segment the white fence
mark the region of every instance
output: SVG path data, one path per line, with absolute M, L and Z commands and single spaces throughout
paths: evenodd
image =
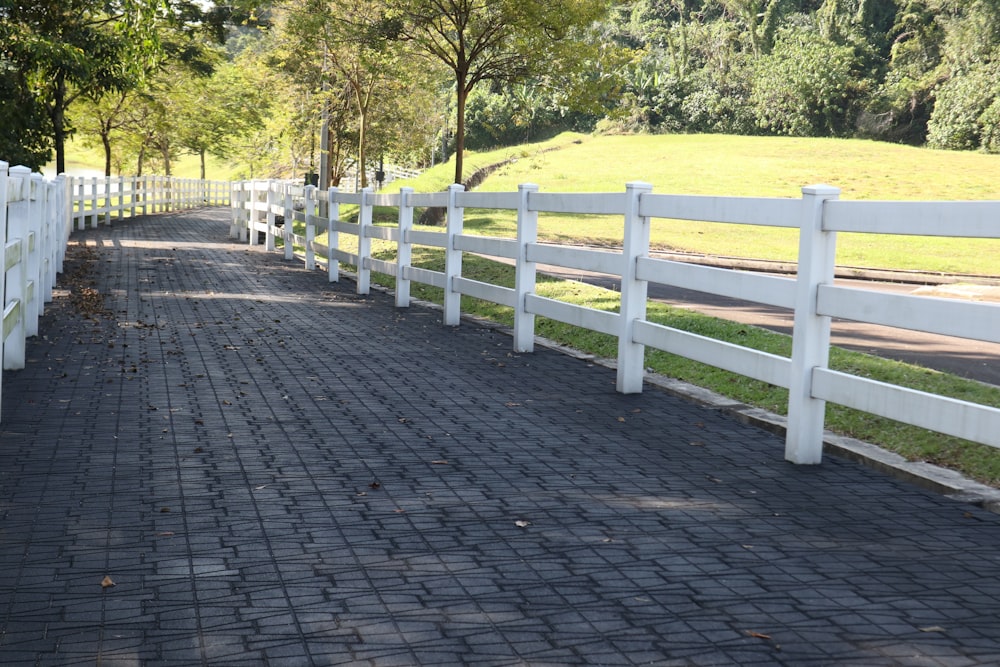
M 231 184 L 227 181 L 206 181 L 158 176 L 138 177 L 67 177 L 73 228 L 79 230 L 85 229 L 89 223 L 91 227 L 97 227 L 99 223 L 111 224 L 113 219 L 207 206 L 228 206 Z
M 34 174 L 26 167 L 8 167 L 8 163 L 0 162 L 0 245 L 4 250 L 4 268 L 0 275 L 0 292 L 2 296 L 2 368 L 6 371 L 25 367 L 26 338 L 37 334 L 45 303 L 51 301 L 57 272 L 61 271 L 70 227 L 67 204 L 67 186 L 65 176 L 48 182 L 39 174 Z
M 796 463 L 813 464 L 821 461 L 826 401 L 995 447 L 1000 447 L 1000 409 L 912 390 L 828 369 L 830 322 L 835 317 L 1000 344 L 1000 305 L 884 293 L 834 286 L 836 232 L 1000 239 L 1000 202 L 887 202 L 839 201 L 839 190 L 825 186 L 803 187 L 801 199 L 653 195 L 650 184 L 628 183 L 625 193 L 599 194 L 542 193 L 532 184 L 510 193 L 466 192 L 456 184 L 443 193 L 418 194 L 407 188 L 396 194 L 326 192 L 264 181 L 234 184 L 232 236 L 254 244 L 263 232 L 267 249 L 275 249 L 275 238 L 283 238 L 285 257 L 292 259 L 293 244 L 304 245 L 306 266 L 314 268 L 318 256 L 327 266 L 330 282 L 338 279 L 340 261 L 357 266 L 357 292 L 368 294 L 372 270 L 396 277 L 396 306 L 408 307 L 411 280 L 444 289 L 443 316 L 445 325 L 459 325 L 462 294 L 504 305 L 514 309 L 514 350 L 529 353 L 534 345 L 534 317 L 541 316 L 618 337 L 617 390 L 628 394 L 643 390 L 645 347 L 653 347 L 790 390 L 785 457 Z M 800 230 L 799 271 L 795 279 L 690 264 L 649 257 L 649 225 L 657 218 L 794 228 Z M 671 328 L 646 320 L 647 287 L 652 282 L 794 309 L 794 333 L 790 359 Z M 536 265 L 541 263 L 621 277 L 621 304 L 619 313 L 596 310 L 536 295 Z M 622 250 L 617 253 L 537 242 L 538 213 L 621 215 L 625 223 Z M 463 234 L 464 208 L 517 210 L 517 238 L 497 238 Z M 472 280 L 462 276 L 462 257 L 467 252 L 515 261 L 516 280 L 513 289 Z M 445 252 L 445 271 L 439 273 L 410 265 L 412 245 L 439 247 Z M 414 207 L 447 207 L 446 228 L 440 232 L 412 228 Z M 371 256 L 372 238 L 396 243 L 397 261 L 389 263 Z M 371 219 L 374 205 L 399 209 L 396 226 L 374 226 Z M 339 220 L 340 204 L 358 204 L 360 211 L 356 224 Z M 357 254 L 339 248 L 340 233 L 357 236 Z M 305 236 L 295 236 L 292 224 L 275 225 L 278 216 L 304 224 Z M 327 246 L 315 243 L 317 229 L 328 233 Z

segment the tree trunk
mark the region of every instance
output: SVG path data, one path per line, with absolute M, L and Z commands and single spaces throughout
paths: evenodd
M 457 75 L 456 96 L 456 103 L 457 109 L 456 113 L 455 160 L 456 164 L 455 169 L 455 183 L 462 184 L 464 149 L 465 119 L 465 114 L 466 100 L 469 92 L 466 85 L 467 77 L 466 73 L 460 73 Z
M 102 128 L 101 135 L 101 139 L 105 154 L 105 176 L 110 178 L 112 171 L 112 155 L 110 137 L 109 132 Z
M 66 88 L 65 76 L 64 72 L 57 72 L 56 77 L 56 84 L 54 90 L 54 98 L 50 112 L 53 129 L 53 133 L 56 161 L 56 174 L 65 173 L 65 110 Z
M 200 177 L 202 181 L 206 181 L 206 152 L 203 147 L 200 151 Z
M 358 168 L 360 176 L 360 187 L 363 188 L 367 187 L 366 158 L 365 146 L 367 125 L 367 114 L 363 112 L 359 114 L 359 135 L 358 158 Z

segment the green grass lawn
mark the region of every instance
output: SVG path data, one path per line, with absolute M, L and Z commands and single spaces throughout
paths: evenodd
M 658 193 L 780 197 L 799 197 L 803 186 L 824 183 L 841 188 L 843 199 L 885 200 L 1000 199 L 1000 155 L 939 151 L 859 140 L 701 135 L 612 136 L 563 135 L 546 143 L 473 155 L 469 160 L 474 166 L 512 158 L 477 189 L 483 191 L 514 191 L 521 183 L 534 183 L 549 192 L 622 192 L 629 181 L 641 180 L 650 183 Z M 992 275 L 1000 274 L 1000 241 L 850 234 L 838 235 L 838 265 Z M 793 230 L 657 219 L 651 227 L 651 244 L 656 248 L 717 255 L 793 261 L 797 253 L 797 233 Z M 584 216 L 542 214 L 538 223 L 541 240 L 615 246 L 621 243 L 622 225 L 620 217 Z M 466 211 L 466 229 L 474 234 L 514 236 L 515 213 Z M 446 188 L 454 168 L 450 163 L 426 172 L 420 179 L 392 184 L 387 192 L 406 184 L 423 193 Z

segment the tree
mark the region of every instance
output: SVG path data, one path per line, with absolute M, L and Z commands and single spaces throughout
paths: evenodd
M 733 17 L 744 23 L 753 56 L 758 57 L 769 52 L 772 47 L 780 16 L 781 0 L 720 0 L 721 3 Z
M 19 164 L 38 170 L 49 161 L 51 154 L 51 125 L 46 108 L 36 96 L 32 95 L 20 71 L 6 66 L 0 61 L 0 159 L 12 164 Z
M 113 135 L 125 126 L 127 105 L 131 98 L 130 91 L 124 90 L 112 94 L 108 94 L 97 97 L 88 96 L 82 99 L 77 118 L 77 127 L 83 131 L 84 143 L 90 145 L 99 142 L 104 151 L 105 157 L 104 176 L 111 176 L 113 159 L 112 142 Z
M 938 148 L 996 150 L 996 138 L 999 132 L 997 95 L 1000 91 L 1000 4 L 995 0 L 971 0 L 965 3 L 954 0 L 927 0 L 925 7 L 930 14 L 936 31 L 925 31 L 938 38 L 937 49 L 940 58 L 926 78 L 931 80 L 933 105 L 927 125 L 928 144 Z
M 830 42 L 817 32 L 781 31 L 772 53 L 757 60 L 752 98 L 760 127 L 770 132 L 798 136 L 845 136 L 853 129 L 853 115 L 857 100 L 863 93 L 866 82 L 858 71 L 858 61 L 854 49 Z
M 479 83 L 486 81 L 509 83 L 528 80 L 535 76 L 547 76 L 554 81 L 593 52 L 591 46 L 578 39 L 581 30 L 606 13 L 604 0 L 395 0 L 404 20 L 402 31 L 417 53 L 444 64 L 454 77 L 456 94 L 455 183 L 462 183 L 466 107 L 468 96 Z
M 127 89 L 142 80 L 156 60 L 158 52 L 156 28 L 158 0 L 113 0 L 109 2 L 92 0 L 0 0 L 0 37 L 3 45 L 1 59 L 7 68 L 15 68 L 23 73 L 23 85 L 46 110 L 58 171 L 65 171 L 65 141 L 70 130 L 66 112 L 73 101 L 85 94 L 98 96 L 107 91 Z
M 386 90 L 402 65 L 397 40 L 400 22 L 390 16 L 385 5 L 373 0 L 310 0 L 306 2 L 287 2 L 282 7 L 281 30 L 290 44 L 283 62 L 285 68 L 311 80 L 319 79 L 319 91 L 336 94 L 348 91 L 356 113 L 357 149 L 357 165 L 362 187 L 367 186 L 367 173 L 369 133 L 379 114 L 388 110 Z M 311 62 L 319 62 L 318 72 Z M 303 59 L 303 54 L 309 54 L 308 60 Z

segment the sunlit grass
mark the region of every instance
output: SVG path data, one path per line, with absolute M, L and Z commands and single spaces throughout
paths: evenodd
M 543 192 L 622 192 L 629 181 L 646 181 L 659 193 L 799 198 L 803 186 L 824 183 L 841 188 L 841 199 L 868 200 L 1000 200 L 1000 156 L 979 153 L 940 151 L 860 140 L 692 135 L 625 136 L 597 137 L 565 135 L 543 145 L 520 147 L 516 156 L 510 150 L 470 158 L 485 163 L 507 156 L 516 158 L 498 170 L 477 189 L 484 191 L 514 191 L 522 183 L 536 183 Z M 944 238 L 841 234 L 838 239 L 838 264 L 846 266 L 992 275 L 1000 273 L 1000 241 Z M 652 247 L 713 255 L 794 261 L 797 255 L 797 231 L 741 225 L 655 220 L 651 227 Z M 620 246 L 623 224 L 620 217 L 541 214 L 539 221 L 539 237 L 550 242 Z M 466 210 L 466 229 L 471 233 L 499 236 L 514 236 L 514 212 Z M 441 191 L 451 181 L 450 165 L 442 165 L 421 178 L 405 183 L 421 192 Z M 397 191 L 397 183 L 386 190 Z

